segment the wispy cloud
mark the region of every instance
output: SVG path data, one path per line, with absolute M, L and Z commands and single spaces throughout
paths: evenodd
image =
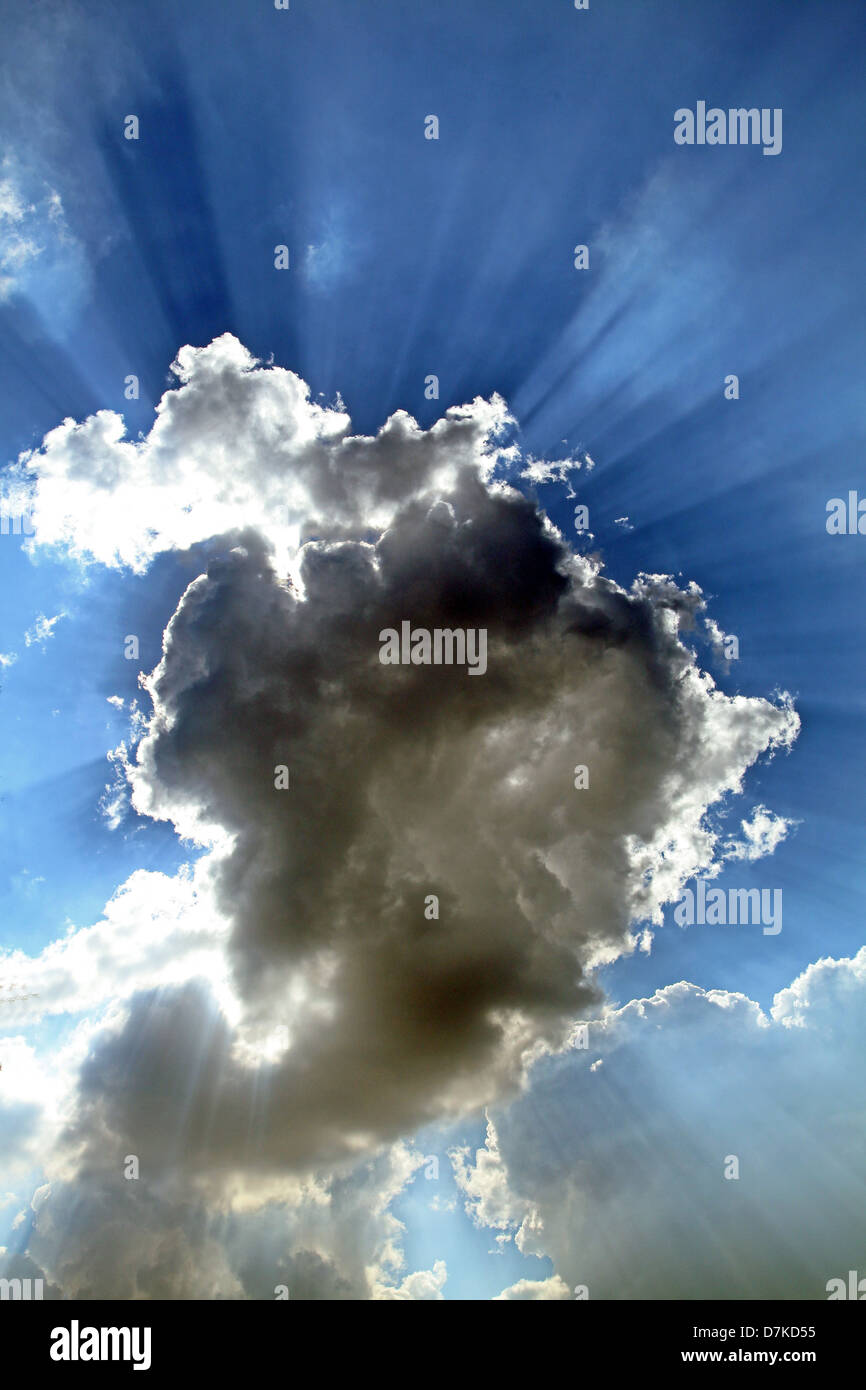
M 62 612 L 49 619 L 43 614 L 38 615 L 35 623 L 25 634 L 25 642 L 28 647 L 35 644 L 43 644 L 54 635 L 54 630 L 57 623 L 68 615 Z
M 17 295 L 27 297 L 53 323 L 63 320 L 78 302 L 80 291 L 86 280 L 86 266 L 83 248 L 69 227 L 60 193 L 8 154 L 0 165 L 0 304 Z

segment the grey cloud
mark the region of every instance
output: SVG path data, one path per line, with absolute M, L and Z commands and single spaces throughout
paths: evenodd
M 28 1248 L 68 1299 L 206 1299 L 243 1297 L 243 1287 L 228 1266 L 221 1242 L 222 1226 L 219 1215 L 191 1191 L 179 1196 L 161 1173 L 162 1181 L 126 1180 L 122 1174 L 126 1150 L 116 1137 L 103 1132 L 87 1148 L 72 1182 L 52 1184 L 52 1192 L 40 1210 Z
M 647 842 L 674 815 L 669 786 L 695 777 L 679 760 L 699 734 L 702 714 L 681 692 L 691 658 L 660 614 L 671 611 L 655 592 L 629 595 L 574 563 L 531 502 L 515 494 L 491 491 L 467 468 L 443 505 L 409 503 L 377 542 L 308 543 L 302 555 L 303 602 L 274 573 L 263 540 L 251 532 L 189 587 L 166 633 L 164 656 L 150 683 L 156 713 L 132 774 L 137 807 L 183 824 L 195 815 L 236 837 L 218 877 L 220 907 L 233 920 L 232 957 L 249 1015 L 273 1013 L 292 969 L 321 966 L 324 1020 L 298 1038 L 272 1085 L 274 1132 L 291 1117 L 290 1135 L 276 1148 L 263 1132 L 255 1161 L 311 1162 L 358 1131 L 389 1139 L 460 1100 L 482 1101 L 518 1077 L 519 1048 L 542 1039 L 556 1045 L 571 1019 L 599 996 L 586 968 L 592 951 L 621 952 L 629 947 L 629 836 Z M 377 634 L 407 617 L 419 627 L 487 627 L 488 672 L 473 682 L 455 667 L 382 667 Z M 763 725 L 735 753 L 736 773 L 787 727 L 785 714 L 766 705 Z M 576 793 L 571 778 L 576 761 L 592 768 L 591 790 Z M 425 921 L 422 905 L 429 892 L 441 897 L 440 921 Z M 291 790 L 274 790 L 274 768 L 290 767 Z
M 197 822 L 218 827 L 235 839 L 218 872 L 218 901 L 233 925 L 230 951 L 248 1019 L 278 1018 L 298 1035 L 272 1082 L 270 1114 L 251 1162 L 311 1163 L 352 1149 L 359 1133 L 380 1141 L 516 1083 L 526 1047 L 561 1042 L 569 1022 L 599 996 L 588 967 L 599 951 L 611 957 L 631 948 L 630 922 L 646 873 L 631 862 L 632 844 L 675 839 L 685 797 L 694 829 L 709 802 L 733 785 L 761 750 L 792 737 L 791 712 L 756 701 L 728 702 L 701 685 L 676 627 L 701 601 L 694 585 L 684 592 L 662 576 L 642 577 L 628 595 L 573 556 L 533 502 L 485 479 L 476 456 L 455 440 L 459 419 L 413 439 L 427 479 L 448 475 L 451 486 L 417 497 L 418 483 L 397 466 L 403 424 L 353 446 L 376 490 L 411 494 L 376 540 L 308 541 L 301 553 L 302 600 L 276 572 L 266 539 L 249 529 L 189 587 L 166 632 L 163 657 L 149 684 L 156 712 L 132 773 L 135 805 L 186 830 Z M 486 628 L 489 669 L 478 681 L 450 667 L 381 666 L 378 633 L 407 619 L 423 628 Z M 281 1013 L 292 972 L 307 972 L 308 1014 Z M 714 779 L 696 796 L 696 754 L 713 739 Z M 236 1140 L 217 1125 L 213 1161 L 238 1152 Z M 591 789 L 576 793 L 571 774 L 578 761 L 591 767 Z M 440 920 L 426 921 L 422 906 L 431 892 L 440 897 Z M 291 790 L 274 790 L 274 768 L 289 766 Z
M 498 399 L 454 410 L 426 432 L 399 413 L 374 438 L 350 437 L 348 416 L 310 405 L 308 388 L 290 373 L 260 367 L 230 338 L 178 354 L 179 389 L 165 395 L 150 437 L 137 447 L 121 441 L 121 421 L 109 414 L 56 430 L 26 464 L 37 479 L 37 540 L 65 540 L 73 551 L 143 566 L 154 552 L 221 533 L 221 553 L 188 588 L 165 632 L 163 657 L 148 683 L 155 711 L 130 772 L 135 807 L 209 844 L 218 911 L 232 924 L 228 950 L 240 1016 L 230 1022 L 199 986 L 136 996 L 124 1025 L 99 1037 L 84 1068 L 66 1144 L 84 1146 L 80 1183 L 96 1193 L 103 1181 L 90 1136 L 147 1158 L 167 1178 L 208 1192 L 351 1164 L 417 1127 L 515 1093 L 531 1056 L 562 1044 L 572 1022 L 601 1002 L 594 967 L 634 948 L 633 929 L 713 857 L 717 840 L 703 818 L 762 753 L 790 745 L 799 724 L 788 704 L 722 696 L 678 636 L 704 605 L 698 587 L 643 575 L 627 593 L 571 552 L 535 503 L 495 479 L 496 440 L 508 413 Z M 417 628 L 486 628 L 487 673 L 475 680 L 459 667 L 381 665 L 378 633 L 407 619 Z M 314 1287 L 357 1288 L 360 1275 L 346 1259 L 302 1242 L 291 1257 L 319 1256 L 297 1273 Z M 194 1287 L 193 1261 L 206 1238 L 195 1207 L 182 1207 L 175 1288 Z M 279 1024 L 290 1034 L 280 1058 L 252 1066 L 243 1047 Z M 160 1288 L 167 1265 L 156 1237 L 135 1287 Z M 217 1265 L 214 1289 L 259 1288 L 257 1275 Z M 438 1295 L 445 1271 L 435 1270 L 392 1296 Z M 280 509 L 307 539 L 296 557 Z M 145 500 L 136 512 L 125 479 L 136 472 Z M 574 765 L 590 767 L 589 790 L 574 789 Z M 274 768 L 290 767 L 290 790 L 274 789 Z M 440 897 L 439 920 L 424 918 L 426 895 Z M 129 1215 L 119 1219 L 116 1244 L 133 1239 Z M 108 1286 L 83 1270 L 73 1276 L 83 1288 Z M 87 515 L 98 506 L 100 528 L 88 530 Z

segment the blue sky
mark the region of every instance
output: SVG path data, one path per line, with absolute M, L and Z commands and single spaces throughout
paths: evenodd
M 0 245 L 13 279 L 0 302 L 0 445 L 8 464 L 62 422 L 106 409 L 122 412 L 130 440 L 148 432 L 178 350 L 231 332 L 258 359 L 294 370 L 323 404 L 342 398 L 356 434 L 372 434 L 399 408 L 428 428 L 451 406 L 499 392 L 513 412 L 523 454 L 555 459 L 582 452 L 596 463 L 573 482 L 589 518 L 608 576 L 627 587 L 641 570 L 698 582 L 721 629 L 739 636 L 740 658 L 726 671 L 697 637 L 698 656 L 727 694 L 792 694 L 803 727 L 792 752 L 759 763 L 724 809 L 728 834 L 760 804 L 795 824 L 770 858 L 726 865 L 720 886 L 782 888 L 785 929 L 775 938 L 756 928 L 679 930 L 669 909 L 651 948 L 606 966 L 601 979 L 611 1000 L 622 1005 L 679 981 L 745 995 L 764 1008 L 814 961 L 854 956 L 863 944 L 864 620 L 861 536 L 827 536 L 826 502 L 863 484 L 865 284 L 859 271 L 864 209 L 862 7 L 854 3 L 593 3 L 585 13 L 557 0 L 517 8 L 481 0 L 433 7 L 292 2 L 289 12 L 221 0 L 157 3 L 143 11 L 104 4 L 4 6 L 5 80 L 0 93 L 1 170 L 19 210 L 0 222 Z M 107 697 L 138 698 L 137 676 L 158 662 L 163 630 L 208 550 L 160 555 L 144 573 L 79 565 L 62 552 L 25 554 L 14 535 L 0 537 L 0 652 L 18 656 L 0 674 L 0 908 L 4 947 L 34 955 L 73 925 L 96 923 L 110 895 L 138 868 L 173 874 L 191 855 L 168 824 L 133 815 L 111 830 L 99 805 L 114 772 L 105 755 L 127 736 L 127 717 Z M 516 1252 L 488 1255 L 495 1237 L 461 1210 L 430 1213 L 423 1172 L 393 1207 L 405 1224 L 409 1269 L 447 1261 L 446 1297 L 489 1297 L 520 1278 L 547 1279 L 554 1265 Z M 784 150 L 769 159 L 756 147 L 676 147 L 672 113 L 697 102 L 784 110 Z M 540 503 L 571 540 L 573 500 L 555 482 L 538 487 Z M 482 1144 L 485 1126 L 477 1117 L 422 1144 Z M 74 1020 L 45 1022 L 39 1048 L 67 1035 Z M 61 615 L 51 636 L 25 643 L 39 617 Z M 139 635 L 140 662 L 123 660 L 123 638 Z M 139 141 L 121 138 L 126 114 L 140 117 Z M 275 245 L 289 246 L 291 270 L 274 271 Z M 574 245 L 589 246 L 590 269 L 573 268 Z M 724 399 L 726 374 L 739 375 L 739 400 Z M 422 136 L 427 114 L 439 116 L 439 141 Z M 140 378 L 140 399 L 123 398 L 127 374 Z M 440 399 L 424 399 L 427 374 L 439 377 Z

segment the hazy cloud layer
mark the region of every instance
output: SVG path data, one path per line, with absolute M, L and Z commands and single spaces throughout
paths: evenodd
M 472 1220 L 512 1239 L 526 1253 L 549 1255 L 565 1286 L 588 1285 L 590 1298 L 827 1298 L 826 1282 L 861 1266 L 866 1230 L 861 1070 L 866 1036 L 866 947 L 852 959 L 820 961 L 777 995 L 769 1016 L 743 995 L 677 983 L 589 1024 L 590 1046 L 539 1064 L 527 1095 L 492 1117 L 485 1146 L 475 1154 L 455 1151 L 456 1173 Z

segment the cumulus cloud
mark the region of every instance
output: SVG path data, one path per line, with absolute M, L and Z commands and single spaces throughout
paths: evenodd
M 375 1285 L 372 1296 L 377 1300 L 404 1301 L 443 1301 L 442 1291 L 447 1279 L 447 1269 L 444 1261 L 439 1260 L 434 1263 L 433 1269 L 428 1271 L 418 1271 L 406 1276 L 399 1286 Z
M 144 571 L 156 554 L 211 538 L 211 563 L 188 587 L 165 631 L 161 661 L 144 683 L 153 711 L 134 754 L 117 751 L 137 813 L 166 821 L 207 851 L 187 875 L 133 877 L 97 926 L 71 932 L 35 959 L 10 962 L 40 993 L 31 1017 L 125 1001 L 93 1037 L 64 1128 L 64 1149 L 93 1180 L 81 1212 L 111 1208 L 93 1148 L 138 1153 L 179 1192 L 155 1223 L 196 1232 L 166 1263 L 157 1245 L 142 1257 L 157 1289 L 170 1266 L 185 1290 L 211 1239 L 192 1199 L 225 1204 L 241 1184 L 267 1202 L 282 1186 L 387 1150 L 415 1128 L 515 1094 L 533 1060 L 564 1045 L 574 1022 L 602 1006 L 596 967 L 651 941 L 651 929 L 691 875 L 710 870 L 720 845 L 706 813 L 741 784 L 756 758 L 792 745 L 799 723 L 789 701 L 724 696 L 680 637 L 705 605 L 698 586 L 642 574 L 627 591 L 604 577 L 598 561 L 575 556 L 545 514 L 505 480 L 521 463 L 505 440 L 510 417 L 499 397 L 451 410 L 427 431 L 400 411 L 374 437 L 354 436 L 343 408 L 317 406 L 297 375 L 258 363 L 228 334 L 204 348 L 183 347 L 147 438 L 126 440 L 122 418 L 110 411 L 60 425 L 20 461 L 12 486 L 25 493 L 36 527 L 30 546 L 58 545 L 80 560 Z M 418 629 L 486 629 L 487 672 L 476 680 L 459 666 L 382 665 L 379 633 L 406 620 Z M 348 1281 L 378 1298 L 441 1297 L 445 1267 L 406 1274 L 383 1258 Z M 232 1263 L 215 1262 L 212 1290 L 248 1288 Z M 308 1261 L 311 1282 L 348 1279 L 344 1254 L 330 1276 Z M 83 1267 L 67 1277 L 78 1290 L 109 1286 Z M 112 1245 L 149 1222 L 127 1212 Z M 502 1203 L 494 1189 L 478 1193 L 479 1213 Z M 520 1225 L 527 1247 L 537 1232 L 531 1211 Z M 124 807 L 112 792 L 104 810 L 116 822 Z M 589 786 L 575 786 L 576 765 L 588 768 Z M 565 463 L 554 464 L 548 480 L 566 480 Z M 275 784 L 277 768 L 289 768 L 289 788 Z M 331 1260 L 320 1243 L 297 1249 Z
M 160 1161 L 144 1122 L 129 1132 L 127 1145 L 116 1146 L 112 1135 L 96 1125 L 90 1132 L 67 1130 L 53 1148 L 54 1177 L 44 1191 L 28 1246 L 29 1255 L 67 1297 L 129 1299 L 151 1298 L 272 1300 L 282 1297 L 298 1300 L 439 1300 L 448 1275 L 444 1262 L 437 1260 L 431 1270 L 408 1270 L 402 1243 L 404 1228 L 390 1208 L 423 1159 L 421 1155 L 400 1142 L 342 1174 L 324 1172 L 261 1187 L 251 1178 L 217 1193 L 211 1185 L 182 1182 L 173 1166 Z M 123 1176 L 133 1155 L 139 1164 L 136 1177 Z
M 559 1276 L 555 1275 L 546 1280 L 538 1281 L 523 1279 L 503 1290 L 493 1301 L 562 1300 L 571 1298 L 571 1291 Z
M 230 925 L 215 910 L 207 863 L 201 863 L 194 871 L 188 868 L 173 876 L 142 870 L 135 871 L 107 904 L 101 922 L 79 929 L 70 923 L 66 932 L 33 958 L 20 949 L 5 952 L 0 959 L 3 979 L 16 982 L 16 1002 L 7 1005 L 3 1015 L 7 1026 L 23 1027 L 51 1015 L 83 1013 L 149 988 L 165 988 L 194 979 L 205 980 L 217 998 L 229 1008 L 228 974 L 222 945 Z
M 594 1075 L 589 1052 L 576 1050 L 538 1064 L 527 1095 L 496 1114 L 486 1143 L 461 1170 L 460 1181 L 468 1211 L 476 1222 L 511 1233 L 527 1253 L 548 1255 L 565 1285 L 586 1284 L 591 1298 L 826 1298 L 826 1281 L 862 1264 L 866 1186 L 863 1175 L 861 1061 L 866 1038 L 866 951 L 864 947 L 854 958 L 813 963 L 791 986 L 777 993 L 769 1015 L 746 996 L 679 983 L 602 1016 L 590 1026 L 593 1050 L 603 1055 L 604 1069 Z
M 31 546 L 60 544 L 74 556 L 143 571 L 155 554 L 237 529 L 251 527 L 274 544 L 281 565 L 294 553 L 305 523 L 320 535 L 350 527 L 359 532 L 386 526 L 399 506 L 434 489 L 446 489 L 465 465 L 493 467 L 494 457 L 485 446 L 509 421 L 504 402 L 498 397 L 451 410 L 427 432 L 403 411 L 394 415 L 375 438 L 349 435 L 350 417 L 342 410 L 313 403 L 308 385 L 292 372 L 275 366 L 262 368 L 237 339 L 227 333 L 204 348 L 182 347 L 172 368 L 181 385 L 162 396 L 151 432 L 141 441 L 126 440 L 122 415 L 103 409 L 79 424 L 69 418 L 47 434 L 39 451 L 23 453 L 6 489 L 19 506 L 26 497 L 36 534 Z
M 485 1145 L 476 1152 L 474 1164 L 470 1160 L 469 1148 L 464 1145 L 455 1149 L 450 1154 L 457 1184 L 464 1196 L 466 1210 L 475 1224 L 503 1231 L 521 1225 L 526 1218 L 524 1204 L 516 1200 L 508 1185 L 507 1175 L 500 1151 L 495 1127 L 488 1117 L 486 1140 Z

